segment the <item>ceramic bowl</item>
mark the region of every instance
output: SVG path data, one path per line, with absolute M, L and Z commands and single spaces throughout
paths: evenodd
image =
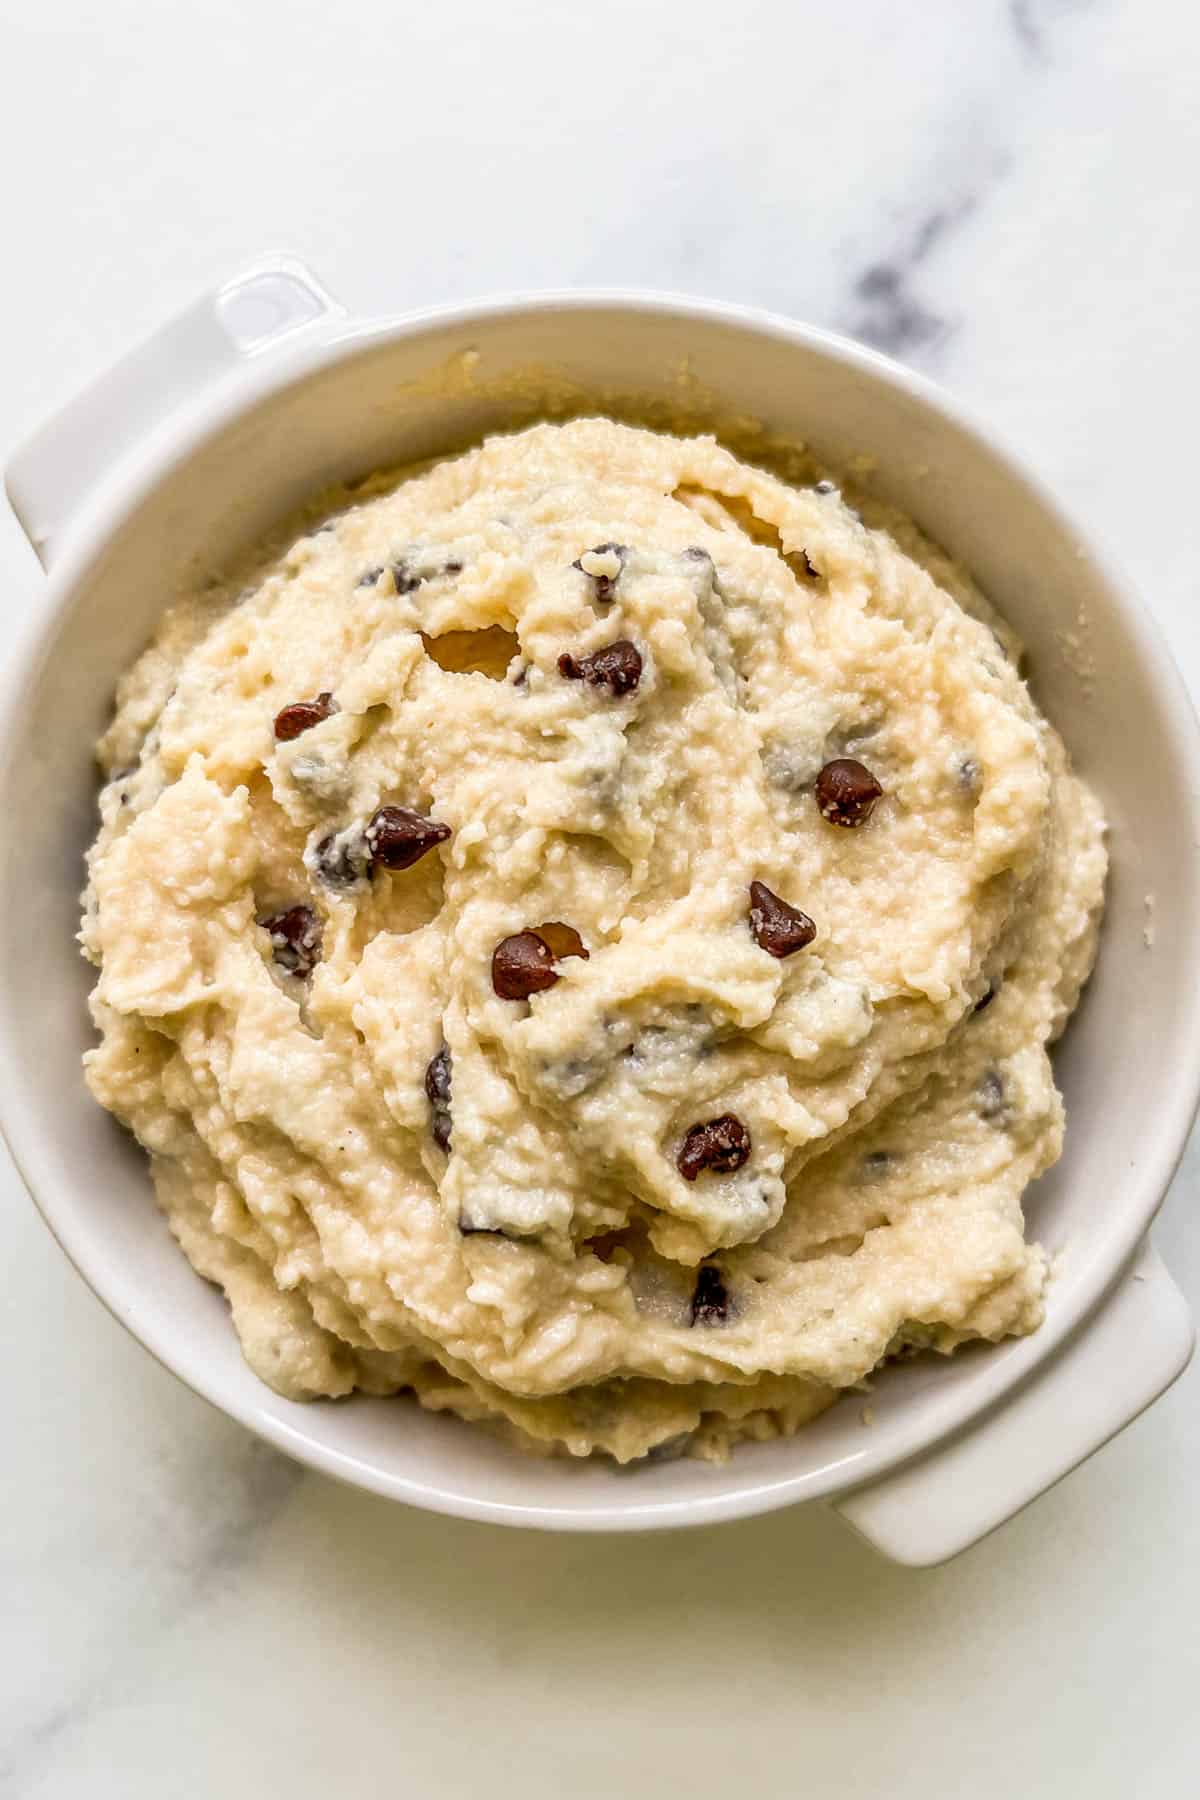
M 197 303 L 65 409 L 12 459 L 8 495 L 49 576 L 24 625 L 0 706 L 0 805 L 10 844 L 0 875 L 0 1104 L 10 1148 L 48 1224 L 85 1279 L 126 1327 L 191 1387 L 281 1449 L 329 1473 L 412 1504 L 498 1523 L 562 1529 L 627 1529 L 707 1523 L 823 1496 L 884 1552 L 912 1564 L 938 1561 L 990 1530 L 1121 1428 L 1183 1369 L 1193 1334 L 1182 1300 L 1144 1238 L 1180 1155 L 1197 1100 L 1200 1032 L 1200 752 L 1192 713 L 1178 677 L 1134 594 L 1025 468 L 927 382 L 863 348 L 791 322 L 729 306 L 625 292 L 517 297 L 380 322 L 351 320 L 300 263 L 265 263 Z M 1112 878 L 1098 969 L 1056 1057 L 1069 1120 L 1064 1157 L 1027 1197 L 1031 1231 L 1058 1259 L 1044 1326 L 1030 1338 L 888 1368 L 872 1383 L 870 1425 L 853 1395 L 792 1440 L 742 1446 L 725 1467 L 684 1460 L 633 1467 L 526 1458 L 477 1429 L 397 1399 L 297 1405 L 273 1395 L 245 1367 L 220 1294 L 193 1274 L 156 1211 L 143 1155 L 86 1094 L 78 1064 L 91 1035 L 84 1004 L 90 975 L 75 946 L 83 853 L 96 824 L 92 746 L 110 711 L 115 680 L 146 642 L 165 599 L 328 482 L 446 450 L 512 424 L 516 401 L 544 380 L 557 396 L 626 396 L 755 420 L 838 461 L 875 458 L 874 485 L 967 566 L 1025 639 L 1038 698 L 1104 800 L 1111 826 Z

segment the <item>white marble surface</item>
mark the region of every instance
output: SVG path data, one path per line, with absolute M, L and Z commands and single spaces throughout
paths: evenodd
M 168 312 L 268 248 L 297 248 L 356 309 L 394 308 L 515 285 L 634 282 L 755 301 L 860 334 L 936 374 L 1001 425 L 1139 577 L 1194 687 L 1200 686 L 1195 537 L 1200 16 L 1175 0 L 858 0 L 856 5 L 648 0 L 316 4 L 309 0 L 199 0 L 183 7 L 6 0 L 0 86 L 7 274 L 0 362 L 3 449 Z M 882 1565 L 819 1508 L 693 1534 L 639 1541 L 536 1538 L 420 1516 L 303 1474 L 190 1397 L 119 1331 L 68 1269 L 6 1164 L 0 1174 L 0 1337 L 8 1391 L 0 1484 L 0 1794 L 22 1800 L 353 1794 L 423 1797 L 696 1794 L 1035 1797 L 1155 1800 L 1194 1791 L 1200 1559 L 1198 1373 L 1030 1513 L 952 1567 L 917 1575 Z M 1158 1230 L 1170 1267 L 1200 1308 L 1200 1246 L 1191 1222 L 1200 1162 L 1192 1153 Z M 8 515 L 0 519 L 0 563 L 9 617 L 38 604 L 37 568 Z

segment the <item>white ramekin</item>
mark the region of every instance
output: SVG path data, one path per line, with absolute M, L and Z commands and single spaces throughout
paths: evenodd
M 196 305 L 65 409 L 14 457 L 6 476 L 10 500 L 50 577 L 9 672 L 0 708 L 0 808 L 8 823 L 0 905 L 0 1105 L 9 1146 L 50 1227 L 92 1288 L 134 1335 L 191 1387 L 282 1449 L 347 1481 L 435 1510 L 519 1526 L 625 1530 L 712 1522 L 823 1495 L 883 1552 L 913 1565 L 943 1560 L 1008 1517 L 1124 1426 L 1183 1370 L 1192 1346 L 1191 1320 L 1144 1236 L 1176 1166 L 1197 1101 L 1200 1030 L 1200 748 L 1186 693 L 1137 600 L 1035 481 L 979 427 L 924 382 L 867 350 L 786 321 L 734 307 L 624 292 L 516 297 L 386 322 L 352 322 L 298 262 L 267 262 Z M 1070 1119 L 1063 1161 L 1028 1197 L 1032 1230 L 1057 1256 L 1046 1322 L 1032 1338 L 888 1369 L 872 1384 L 870 1423 L 853 1395 L 794 1440 L 743 1447 L 725 1468 L 682 1461 L 628 1469 L 520 1457 L 481 1432 L 399 1400 L 299 1405 L 275 1397 L 244 1366 L 220 1294 L 193 1275 L 156 1212 L 141 1155 L 89 1098 L 80 1079 L 88 974 L 75 948 L 82 851 L 94 828 L 93 743 L 107 716 L 116 677 L 143 645 L 166 598 L 327 481 L 462 443 L 506 422 L 493 382 L 531 363 L 552 369 L 592 393 L 709 394 L 720 415 L 750 415 L 839 459 L 876 456 L 881 487 L 970 568 L 1027 641 L 1036 691 L 1109 810 L 1113 872 L 1100 966 L 1056 1060 Z

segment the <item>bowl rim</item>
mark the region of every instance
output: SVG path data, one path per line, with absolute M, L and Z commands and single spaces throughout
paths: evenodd
M 765 309 L 654 290 L 600 287 L 519 291 L 362 319 L 336 312 L 290 340 L 247 355 L 243 363 L 180 405 L 120 458 L 72 521 L 39 602 L 18 629 L 0 686 L 0 793 L 20 753 L 27 700 L 49 655 L 54 626 L 78 596 L 88 570 L 108 543 L 162 482 L 241 415 L 300 381 L 391 342 L 456 327 L 468 331 L 511 317 L 612 310 L 730 327 L 816 354 L 896 389 L 935 420 L 961 434 L 1060 535 L 1071 539 L 1090 584 L 1102 593 L 1141 663 L 1180 776 L 1189 816 L 1179 822 L 1181 842 L 1200 843 L 1200 730 L 1190 696 L 1157 626 L 1130 582 L 1004 439 L 936 383 L 862 344 Z M 34 1203 L 69 1260 L 114 1318 L 192 1391 L 293 1458 L 347 1483 L 438 1512 L 485 1522 L 566 1530 L 627 1530 L 702 1524 L 751 1515 L 861 1485 L 932 1449 L 951 1433 L 977 1423 L 1035 1372 L 1045 1371 L 1060 1346 L 1080 1328 L 1116 1284 L 1165 1197 L 1200 1102 L 1200 1058 L 1175 1056 L 1171 1083 L 1156 1098 L 1154 1144 L 1121 1212 L 1108 1222 L 1109 1251 L 1037 1332 L 994 1352 L 965 1387 L 926 1397 L 910 1441 L 863 1451 L 814 1470 L 765 1480 L 749 1473 L 740 1488 L 652 1500 L 630 1496 L 573 1506 L 542 1502 L 520 1505 L 387 1471 L 291 1425 L 266 1405 L 226 1391 L 222 1377 L 143 1318 L 86 1233 L 74 1227 L 43 1157 L 34 1123 L 12 1100 L 24 1084 L 17 1049 L 19 1030 L 0 969 L 0 1130 Z M 1200 942 L 1198 936 L 1178 980 L 1192 1000 L 1177 1029 L 1181 1051 L 1200 1027 Z

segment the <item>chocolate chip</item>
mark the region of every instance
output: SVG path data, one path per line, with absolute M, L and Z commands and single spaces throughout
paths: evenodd
M 418 572 L 402 559 L 392 563 L 392 572 L 397 595 L 406 595 L 416 590 L 428 578 L 422 573 Z
M 884 791 L 876 778 L 862 763 L 850 758 L 839 758 L 825 764 L 818 774 L 816 785 L 817 804 L 822 817 L 834 824 L 845 827 L 854 827 L 866 822 Z
M 749 914 L 751 931 L 756 943 L 774 957 L 782 959 L 807 946 L 816 936 L 816 925 L 804 912 L 787 903 L 760 881 L 755 880 L 750 886 L 751 904 Z
M 327 691 L 318 695 L 316 700 L 296 702 L 284 707 L 274 718 L 274 735 L 277 741 L 290 741 L 322 722 L 338 710 L 331 693 Z
M 454 559 L 446 562 L 444 566 L 444 573 L 449 576 L 455 576 L 462 572 L 464 565 L 460 560 Z
M 361 832 L 332 832 L 319 842 L 312 854 L 317 874 L 326 884 L 335 888 L 352 886 L 372 875 L 371 859 Z
M 686 1180 L 694 1181 L 702 1171 L 710 1170 L 720 1173 L 728 1173 L 739 1169 L 749 1158 L 751 1151 L 751 1138 L 748 1129 L 734 1114 L 727 1113 L 709 1121 L 692 1126 L 686 1134 L 677 1156 L 677 1167 Z
M 583 569 L 582 557 L 574 560 L 571 566 L 587 574 L 593 585 L 593 597 L 596 602 L 603 604 L 611 603 L 615 596 L 615 585 L 621 576 L 593 575 Z M 627 553 L 627 547 L 610 542 L 596 546 L 583 554 L 595 556 L 614 554 L 623 565 Z
M 450 828 L 444 824 L 427 818 L 409 809 L 387 804 L 375 811 L 368 823 L 364 834 L 367 850 L 373 863 L 382 865 L 390 870 L 403 870 L 413 865 L 428 852 L 451 836 Z
M 589 961 L 590 955 L 577 930 L 561 921 L 548 921 L 533 929 L 529 929 L 503 939 L 493 952 L 492 977 L 494 991 L 504 999 L 521 999 L 554 985 L 559 978 L 551 964 L 573 956 Z
M 424 1080 L 425 1091 L 431 1108 L 431 1133 L 436 1144 L 444 1151 L 449 1151 L 452 1125 L 450 1105 L 451 1097 L 452 1065 L 450 1050 L 444 1043 L 426 1068 Z
M 535 934 L 543 940 L 555 961 L 570 957 L 578 957 L 589 960 L 589 952 L 585 947 L 579 933 L 571 926 L 559 921 L 548 921 L 537 926 Z
M 977 1089 L 979 1115 L 984 1119 L 993 1123 L 1002 1116 L 1007 1107 L 1005 1084 L 999 1072 L 993 1069 L 987 1071 L 981 1079 Z
M 595 687 L 606 686 L 614 697 L 621 697 L 637 688 L 643 668 L 643 660 L 635 645 L 627 640 L 619 640 L 609 646 L 578 660 L 566 652 L 558 658 L 558 670 L 566 679 L 583 680 Z
M 316 912 L 306 905 L 297 905 L 280 913 L 259 919 L 258 923 L 271 939 L 273 960 L 286 971 L 301 976 L 310 974 L 320 955 L 322 935 L 322 923 Z
M 705 1264 L 699 1268 L 691 1303 L 691 1325 L 709 1325 L 726 1322 L 729 1311 L 729 1296 L 719 1269 L 712 1265 Z
M 390 566 L 397 595 L 406 595 L 413 592 L 429 578 L 427 573 L 416 570 L 402 557 L 392 562 Z M 384 565 L 377 565 L 368 569 L 360 576 L 356 585 L 361 588 L 375 586 L 384 570 Z M 446 573 L 461 573 L 462 563 L 446 565 Z
M 448 1107 L 451 1096 L 452 1062 L 449 1048 L 444 1043 L 427 1066 L 424 1080 L 425 1090 L 432 1106 Z
M 997 990 L 995 985 L 989 984 L 988 988 L 976 1002 L 973 1009 L 975 1013 L 979 1013 L 986 1009 L 995 998 Z
M 548 944 L 537 932 L 526 930 L 506 937 L 498 944 L 493 953 L 491 970 L 493 990 L 501 998 L 512 1000 L 525 1000 L 532 994 L 552 987 L 560 979 L 553 966 L 553 955 Z

